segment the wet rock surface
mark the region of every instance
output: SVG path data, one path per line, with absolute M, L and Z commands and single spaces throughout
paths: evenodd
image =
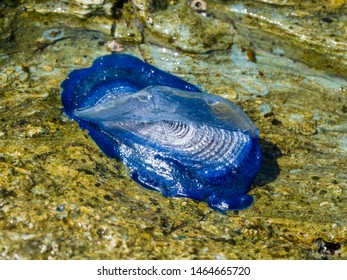
M 260 0 L 256 1 L 211 1 L 209 7 L 214 17 L 226 20 L 227 19 L 232 21 L 236 30 L 241 34 L 246 36 L 251 42 L 253 47 L 266 50 L 275 54 L 283 55 L 296 61 L 303 62 L 317 69 L 321 69 L 331 73 L 336 73 L 343 76 L 347 76 L 347 64 L 344 58 L 346 54 L 347 42 L 346 26 L 347 22 L 347 10 L 346 1 L 341 0 L 321 1 L 275 1 Z
M 342 27 L 346 19 L 346 1 L 321 1 L 321 6 L 314 1 L 207 1 L 206 16 L 191 9 L 189 1 L 151 1 L 76 1 L 64 2 L 65 12 L 55 8 L 62 1 L 29 1 L 2 1 L 0 7 L 0 259 L 302 259 L 347 259 L 347 178 L 346 174 L 347 132 L 346 32 Z M 114 37 L 122 44 L 125 52 L 135 55 L 165 70 L 182 77 L 210 92 L 232 100 L 246 112 L 261 130 L 260 143 L 264 156 L 264 162 L 251 192 L 255 199 L 254 206 L 246 210 L 224 214 L 210 210 L 204 203 L 182 198 L 164 198 L 158 193 L 144 189 L 130 179 L 125 168 L 117 161 L 107 158 L 92 141 L 86 131 L 81 131 L 76 123 L 64 116 L 60 99 L 60 84 L 71 70 L 89 66 L 96 57 L 109 53 L 108 44 Z M 290 25 L 294 25 L 292 31 L 282 32 Z M 179 27 L 175 30 L 168 28 L 173 24 Z

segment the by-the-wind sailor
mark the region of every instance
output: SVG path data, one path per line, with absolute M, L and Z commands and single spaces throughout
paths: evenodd
M 199 88 L 179 78 L 152 66 L 130 55 L 113 54 L 98 58 L 90 68 L 75 70 L 69 74 L 69 78 L 62 83 L 62 102 L 67 116 L 79 122 L 82 129 L 88 129 L 90 135 L 96 143 L 108 156 L 118 158 L 128 167 L 131 177 L 144 187 L 162 192 L 163 196 L 179 196 L 208 201 L 209 207 L 222 211 L 233 209 L 243 209 L 252 204 L 254 198 L 247 193 L 260 167 L 261 153 L 258 142 L 258 131 L 250 119 L 233 103 L 223 98 L 202 92 Z

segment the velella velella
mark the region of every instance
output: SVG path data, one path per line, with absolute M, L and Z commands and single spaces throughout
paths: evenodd
M 81 128 L 89 130 L 89 135 L 107 156 L 121 160 L 128 169 L 131 178 L 146 188 L 159 191 L 165 196 L 186 197 L 207 202 L 211 208 L 221 211 L 246 208 L 252 204 L 254 198 L 247 194 L 253 181 L 259 170 L 262 158 L 258 140 L 259 131 L 246 114 L 231 101 L 202 91 L 196 86 L 127 54 L 111 54 L 96 59 L 91 67 L 72 71 L 61 85 L 62 89 L 61 99 L 67 116 L 78 122 Z

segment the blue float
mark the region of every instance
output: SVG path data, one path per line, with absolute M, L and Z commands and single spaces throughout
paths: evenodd
M 254 198 L 247 194 L 253 181 L 259 170 L 262 158 L 258 140 L 259 131 L 245 113 L 232 102 L 223 98 L 203 92 L 197 87 L 179 78 L 142 61 L 134 56 L 123 54 L 113 54 L 97 58 L 91 67 L 72 71 L 61 85 L 62 89 L 61 99 L 67 116 L 77 121 L 82 129 L 87 129 L 91 137 L 107 156 L 121 160 L 128 168 L 132 179 L 147 188 L 161 192 L 165 196 L 186 197 L 207 202 L 211 208 L 221 211 L 246 208 L 252 204 Z

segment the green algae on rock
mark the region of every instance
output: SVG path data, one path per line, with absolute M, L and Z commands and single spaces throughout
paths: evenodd
M 0 259 L 300 259 L 347 259 L 347 235 L 346 118 L 347 90 L 346 74 L 337 77 L 288 59 L 286 49 L 266 47 L 271 41 L 261 29 L 254 29 L 248 38 L 247 28 L 241 28 L 242 38 L 236 33 L 231 49 L 203 54 L 188 54 L 168 46 L 164 48 L 149 43 L 146 33 L 142 44 L 125 44 L 126 52 L 140 57 L 139 47 L 145 47 L 153 64 L 234 102 L 250 115 L 262 132 L 260 144 L 264 154 L 264 163 L 251 193 L 256 198 L 254 207 L 241 212 L 224 215 L 209 210 L 205 204 L 185 199 L 163 198 L 158 194 L 145 190 L 130 180 L 122 166 L 104 156 L 88 136 L 62 114 L 59 85 L 71 70 L 88 66 L 97 57 L 109 53 L 103 42 L 112 39 L 109 32 L 112 24 L 108 16 L 98 16 L 99 20 L 109 26 L 101 29 L 99 24 L 93 25 L 93 13 L 83 20 L 72 13 L 60 14 L 55 12 L 44 14 L 18 8 L 18 4 L 32 1 L 1 1 L 0 32 L 0 215 Z M 274 2 L 286 9 L 286 4 L 301 4 L 302 12 L 314 10 L 316 5 L 320 21 L 313 15 L 312 21 L 321 23 L 326 32 L 340 31 L 330 26 L 345 24 L 335 18 L 343 11 L 343 1 L 288 1 L 254 1 L 252 8 L 263 10 L 265 6 L 274 8 Z M 237 1 L 217 1 L 221 6 L 214 8 L 215 1 L 209 1 L 208 10 L 222 21 L 232 22 L 228 10 Z M 39 49 L 36 41 L 43 36 L 44 32 L 53 28 L 64 29 L 64 38 Z M 333 74 L 340 64 L 335 58 L 342 53 L 329 46 Z M 254 45 L 253 38 L 256 45 L 256 62 L 248 61 L 244 50 Z M 330 59 L 323 46 L 311 45 L 318 57 L 322 55 Z M 235 18 L 236 27 L 244 20 L 246 26 L 252 22 L 248 15 Z M 310 16 L 303 16 L 306 20 L 297 22 L 310 32 Z M 345 43 L 344 32 L 339 32 L 332 37 Z M 307 46 L 292 44 L 293 50 L 299 53 Z M 134 20 L 125 11 L 124 22 Z M 315 68 L 326 70 L 326 65 L 314 64 Z M 268 34 L 276 38 L 278 34 L 269 29 Z M 152 10 L 159 14 L 165 7 Z M 347 60 L 343 52 L 341 62 Z M 126 37 L 126 24 L 122 33 Z M 325 4 L 327 10 L 319 9 Z M 312 65 L 303 58 L 305 64 Z
M 344 76 L 347 76 L 347 63 L 346 59 L 347 37 L 346 27 L 347 21 L 346 17 L 347 7 L 347 2 L 342 0 L 321 1 L 260 1 L 230 1 L 229 5 L 222 4 L 218 1 L 213 1 L 209 4 L 209 8 L 214 17 L 222 19 L 228 19 L 232 21 L 239 34 L 243 35 L 250 41 L 254 47 L 266 50 L 273 53 L 280 52 L 280 54 L 292 59 L 300 61 L 318 69 L 323 69 L 326 71 Z
M 137 18 L 143 29 L 146 35 L 148 41 L 164 46 L 170 46 L 186 52 L 201 53 L 211 51 L 228 49 L 232 45 L 235 32 L 232 25 L 214 18 L 202 16 L 191 8 L 185 1 L 178 1 L 178 3 L 170 4 L 163 9 L 151 10 L 151 1 L 144 1 L 134 0 L 132 2 L 134 6 Z

